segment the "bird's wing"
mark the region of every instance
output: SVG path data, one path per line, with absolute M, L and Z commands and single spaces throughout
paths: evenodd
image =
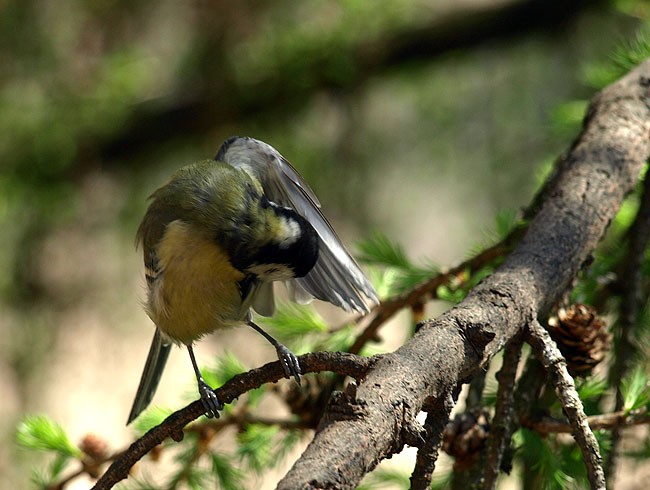
M 224 142 L 215 159 L 243 169 L 260 181 L 268 198 L 280 205 L 292 208 L 301 215 L 313 226 L 319 237 L 319 256 L 314 267 L 305 277 L 292 279 L 290 287 L 300 299 L 304 299 L 306 293 L 321 300 L 327 301 L 348 311 L 368 312 L 370 305 L 378 303 L 378 298 L 375 290 L 357 264 L 344 247 L 328 221 L 320 210 L 320 203 L 310 187 L 290 163 L 270 145 L 249 137 L 234 137 Z

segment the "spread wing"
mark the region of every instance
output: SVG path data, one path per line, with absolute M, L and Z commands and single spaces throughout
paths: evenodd
M 371 305 L 378 303 L 378 297 L 374 289 L 355 261 L 346 250 L 335 232 L 321 211 L 319 201 L 309 186 L 289 162 L 272 147 L 258 140 L 246 137 L 233 137 L 224 142 L 215 159 L 243 169 L 260 181 L 268 198 L 280 205 L 292 208 L 310 222 L 319 237 L 319 257 L 314 267 L 305 277 L 292 279 L 289 283 L 289 288 L 298 300 L 314 297 L 326 301 L 350 311 L 368 312 Z

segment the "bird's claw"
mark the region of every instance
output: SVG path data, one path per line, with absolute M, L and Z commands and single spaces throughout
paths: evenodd
M 298 384 L 301 385 L 300 376 L 302 373 L 298 359 L 286 346 L 279 344 L 276 348 L 277 353 L 286 377 L 288 380 L 293 376 Z
M 211 418 L 219 418 L 220 416 L 219 411 L 223 409 L 224 405 L 219 401 L 215 392 L 203 379 L 198 379 L 198 388 L 200 396 L 205 412 L 206 417 Z

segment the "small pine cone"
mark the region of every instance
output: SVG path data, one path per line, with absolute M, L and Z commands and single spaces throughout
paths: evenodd
M 550 335 L 555 341 L 566 360 L 569 371 L 573 376 L 588 376 L 596 365 L 600 363 L 604 358 L 611 345 L 612 337 L 606 329 L 607 325 L 604 320 L 596 315 L 595 309 L 590 306 L 582 304 L 574 304 L 567 308 L 560 308 L 555 317 L 550 318 L 548 322 Z
M 88 474 L 91 478 L 98 478 L 101 474 L 100 470 L 103 464 L 106 460 L 108 456 L 108 445 L 106 441 L 94 434 L 88 434 L 83 437 L 80 444 L 80 448 L 85 455 L 82 459 L 83 471 Z
M 477 461 L 484 447 L 489 431 L 489 425 L 488 416 L 486 411 L 482 411 L 477 415 L 468 412 L 456 415 L 453 421 L 450 421 L 443 434 L 443 440 L 442 449 L 447 453 L 455 458 L 454 468 L 457 470 L 462 470 L 470 467 Z
M 97 461 L 102 461 L 108 456 L 108 445 L 106 441 L 94 434 L 86 434 L 81 441 L 80 448 L 90 459 Z
M 297 416 L 310 427 L 316 427 L 321 419 L 333 390 L 332 377 L 324 374 L 319 374 L 314 376 L 302 377 L 300 386 L 295 383 L 284 384 L 279 390 L 289 406 L 291 412 Z

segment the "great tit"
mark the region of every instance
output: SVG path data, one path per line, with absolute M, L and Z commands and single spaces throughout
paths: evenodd
M 293 353 L 252 321 L 251 309 L 266 317 L 274 313 L 273 281 L 285 281 L 292 299 L 302 303 L 314 298 L 329 302 L 346 310 L 364 313 L 378 301 L 376 292 L 353 258 L 348 253 L 320 209 L 320 203 L 310 187 L 287 160 L 271 146 L 254 138 L 234 136 L 228 139 L 221 146 L 214 160 L 205 160 L 182 168 L 150 196 L 151 201 L 137 232 L 136 243 L 142 245 L 148 294 L 145 308 L 156 327 L 153 339 L 133 405 L 127 423 L 135 419 L 153 398 L 172 345 L 187 345 L 206 415 L 217 417 L 223 407 L 210 386 L 203 380 L 193 352 L 193 343 L 205 335 L 231 326 L 248 325 L 258 331 L 275 347 L 287 378 L 293 376 L 300 383 L 301 368 Z

